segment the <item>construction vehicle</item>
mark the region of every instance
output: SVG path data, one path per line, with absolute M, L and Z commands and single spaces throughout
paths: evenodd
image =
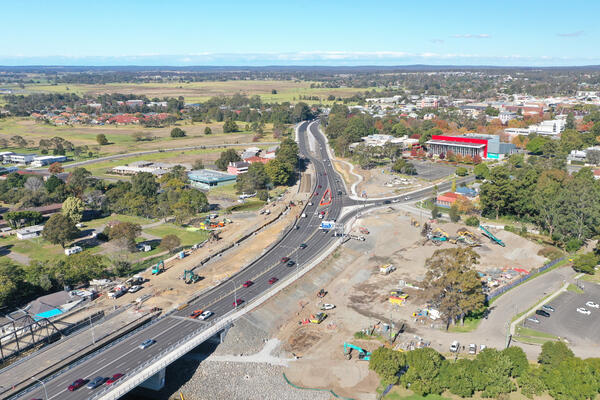
M 316 324 L 320 324 L 327 316 L 327 314 L 323 312 L 320 312 L 314 315 L 311 315 L 310 320 L 311 323 Z
M 195 283 L 199 281 L 201 278 L 200 276 L 195 274 L 192 270 L 184 270 L 184 273 L 182 278 L 185 282 L 187 284 Z
M 109 290 L 107 294 L 109 298 L 111 298 L 115 299 L 127 292 L 128 288 L 124 285 L 118 285 Z
M 164 262 L 165 261 L 161 260 L 156 265 L 152 267 L 152 275 L 157 275 L 164 271 L 165 270 L 164 266 Z
M 398 295 L 390 295 L 389 297 L 389 301 L 391 304 L 402 305 L 405 303 L 408 296 L 407 294 L 400 294 Z
M 500 239 L 498 238 L 486 229 L 484 226 L 480 225 L 479 227 L 482 231 L 484 236 L 488 237 L 491 240 L 497 244 L 503 247 L 505 247 L 505 243 Z
M 370 233 L 368 229 L 364 227 L 359 227 L 359 231 L 363 234 L 368 234 Z
M 352 357 L 352 350 L 356 350 L 358 353 L 358 358 L 359 360 L 368 361 L 370 360 L 371 352 L 369 352 L 355 345 L 345 342 L 344 343 L 344 354 L 345 356 L 349 361 Z
M 326 296 L 327 292 L 327 291 L 324 290 L 326 289 L 321 288 L 317 294 L 317 297 L 322 298 Z
M 420 226 L 420 223 L 413 217 L 411 217 L 411 226 L 418 227 Z
M 144 283 L 144 279 L 142 276 L 138 275 L 134 275 L 134 276 L 130 278 L 125 281 L 125 284 L 129 287 L 137 285 L 142 284 Z
M 396 269 L 394 265 L 390 264 L 386 264 L 381 266 L 380 266 L 379 270 L 380 274 L 386 275 L 392 272 Z

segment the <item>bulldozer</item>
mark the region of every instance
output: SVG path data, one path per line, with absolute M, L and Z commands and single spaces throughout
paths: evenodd
M 314 315 L 311 315 L 310 320 L 311 323 L 316 324 L 320 324 L 327 316 L 327 314 L 323 312 L 320 312 Z

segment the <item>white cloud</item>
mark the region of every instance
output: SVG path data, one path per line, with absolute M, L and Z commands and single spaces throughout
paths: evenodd
M 451 36 L 454 38 L 465 38 L 469 39 L 474 38 L 474 39 L 491 38 L 491 35 L 487 34 L 456 34 Z

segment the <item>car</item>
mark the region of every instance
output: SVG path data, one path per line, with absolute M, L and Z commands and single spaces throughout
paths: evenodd
M 290 267 L 294 266 L 295 264 L 296 263 L 292 260 L 290 260 L 287 262 L 287 266 Z
M 550 313 L 548 313 L 548 312 L 541 309 L 539 309 L 535 311 L 535 314 L 538 315 L 546 317 L 550 317 Z
M 538 319 L 535 317 L 528 317 L 526 320 L 530 322 L 538 324 L 540 323 L 539 319 Z
M 319 214 L 318 217 L 319 219 L 323 219 L 324 215 L 323 214 Z
M 289 261 L 289 257 L 283 257 L 281 260 L 282 263 L 285 263 Z
M 410 200 L 410 197 L 409 196 L 405 196 L 404 199 L 406 201 Z
M 200 316 L 203 312 L 203 310 L 201 309 L 197 309 L 192 312 L 189 317 L 193 319 L 194 319 Z
M 320 185 L 318 185 L 318 188 L 321 189 L 323 187 Z
M 555 310 L 555 308 L 549 305 L 543 305 L 541 308 L 547 311 L 554 312 Z
M 74 391 L 83 386 L 87 381 L 88 380 L 80 379 L 76 379 L 72 384 L 68 386 L 68 390 L 70 391 Z
M 328 174 L 325 172 L 322 174 L 326 176 Z
M 318 196 L 319 194 L 320 193 L 316 192 L 315 191 L 314 196 Z
M 247 288 L 253 285 L 253 281 L 247 280 L 249 281 L 246 281 L 243 285 L 244 288 Z
M 237 299 L 233 302 L 233 306 L 234 308 L 237 307 L 243 303 L 243 300 L 241 299 Z
M 86 386 L 89 389 L 94 389 L 103 384 L 106 380 L 106 378 L 101 376 L 98 376 L 89 382 Z
M 123 373 L 119 373 L 115 374 L 110 378 L 107 380 L 105 384 L 107 385 L 111 385 L 112 384 L 118 380 L 125 375 L 121 374 Z
M 592 301 L 587 301 L 585 305 L 588 307 L 595 308 L 600 308 L 600 305 L 599 304 Z
M 310 202 L 309 201 L 308 206 L 312 206 L 313 204 L 314 203 Z
M 482 344 L 481 343 L 479 351 L 481 352 L 482 351 L 486 349 L 487 347 L 486 345 Z
M 307 248 L 307 244 L 306 243 L 302 243 L 299 247 L 300 249 L 304 249 Z
M 391 204 L 391 201 L 390 200 L 386 200 L 382 203 L 385 204 Z
M 320 307 L 321 310 L 331 310 L 335 308 L 335 305 L 326 303 L 324 305 L 323 303 Z
M 457 341 L 453 341 L 451 345 L 450 346 L 450 352 L 458 352 L 458 351 L 460 347 L 460 343 Z
M 337 195 L 341 195 L 344 193 L 340 190 L 338 190 L 337 193 Z
M 135 285 L 131 286 L 128 290 L 129 293 L 134 293 L 140 290 L 141 288 L 142 290 L 142 286 L 138 285 Z
M 153 345 L 153 344 L 157 342 L 153 339 L 148 339 L 141 343 L 138 347 L 143 350 Z
M 468 349 L 469 354 L 475 355 L 477 351 L 477 347 L 476 344 L 469 344 L 469 351 Z
M 591 311 L 583 307 L 580 307 L 576 309 L 577 312 L 586 315 L 590 315 L 591 313 Z
M 321 215 L 325 216 L 323 215 L 325 215 L 325 211 L 321 211 L 320 214 Z
M 269 279 L 268 283 L 272 285 L 273 284 L 278 281 L 278 278 L 274 277 L 273 277 Z
M 214 313 L 211 311 L 207 311 L 209 310 L 205 311 L 199 316 L 200 321 L 201 320 L 205 320 L 212 316 Z

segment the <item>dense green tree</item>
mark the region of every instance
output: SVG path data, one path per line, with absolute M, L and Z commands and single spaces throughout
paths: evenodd
M 569 349 L 565 343 L 561 342 L 547 341 L 542 346 L 542 350 L 538 358 L 538 362 L 541 364 L 550 365 L 557 365 L 561 362 L 567 359 L 574 357 L 573 352 Z
M 44 230 L 42 232 L 43 238 L 54 244 L 59 244 L 64 248 L 66 244 L 74 239 L 78 236 L 79 232 L 74 223 L 70 218 L 60 213 L 58 213 L 51 216 L 44 226 Z
M 164 236 L 161 240 L 159 247 L 162 249 L 167 250 L 171 252 L 176 249 L 181 245 L 181 240 L 177 236 L 173 234 L 169 234 L 169 235 Z
M 468 174 L 468 170 L 464 167 L 458 167 L 455 172 L 457 176 L 466 176 Z
M 105 145 L 109 144 L 109 143 L 108 139 L 107 139 L 105 134 L 99 134 L 96 136 L 96 140 L 99 145 Z
M 59 187 L 63 187 L 64 189 L 64 182 L 60 179 L 55 176 L 56 175 L 51 175 L 45 182 L 44 186 L 49 193 L 54 193 Z
M 510 170 L 505 166 L 499 166 L 491 170 L 488 180 L 481 187 L 480 201 L 483 215 L 498 218 L 502 215 L 510 214 L 511 210 L 511 205 L 515 195 L 515 188 L 510 176 Z
M 595 268 L 598 264 L 600 260 L 597 255 L 592 252 L 583 254 L 577 256 L 573 262 L 573 269 L 577 272 L 582 272 L 588 274 L 594 274 Z
M 212 134 L 212 130 L 211 128 L 207 126 L 206 128 L 205 126 L 204 133 L 205 135 L 209 135 Z
M 276 157 L 281 161 L 287 163 L 294 171 L 296 167 L 297 169 L 299 158 L 299 151 L 297 143 L 293 139 L 287 138 L 280 143 L 279 147 L 276 152 Z
M 554 365 L 543 367 L 543 371 L 542 378 L 547 388 L 550 395 L 557 400 L 582 400 L 593 399 L 597 397 L 599 388 L 599 383 L 595 376 L 591 366 L 579 358 L 571 356 Z
M 292 117 L 292 122 L 298 122 L 310 119 L 313 117 L 312 113 L 309 107 L 306 103 L 301 102 L 297 102 L 299 103 L 296 103 L 293 109 L 291 117 Z
M 473 171 L 477 179 L 486 179 L 489 175 L 489 170 L 488 166 L 484 163 L 479 163 L 481 164 L 477 164 L 474 168 Z
M 142 230 L 141 226 L 138 224 L 127 222 L 118 221 L 119 222 L 110 227 L 108 231 L 108 235 L 109 239 L 113 242 L 119 247 L 132 251 L 135 249 L 136 243 L 136 238 L 141 235 Z
M 369 364 L 369 368 L 378 374 L 383 384 L 397 384 L 399 380 L 399 372 L 405 367 L 406 361 L 403 353 L 382 346 L 371 353 Z
M 170 136 L 173 138 L 179 138 L 184 137 L 186 136 L 186 132 L 182 129 L 178 127 L 174 127 L 170 132 Z
M 236 183 L 236 189 L 238 193 L 253 193 L 259 190 L 266 189 L 269 183 L 269 176 L 266 171 L 265 165 L 261 163 L 252 163 L 249 167 L 247 172 L 238 176 Z
M 265 171 L 269 177 L 270 181 L 275 185 L 287 185 L 292 179 L 293 174 L 293 170 L 289 164 L 280 160 L 281 159 L 277 158 L 269 161 L 265 166 Z
M 69 197 L 62 203 L 62 213 L 69 218 L 76 224 L 80 222 L 82 218 L 85 207 L 83 201 L 76 197 Z
M 528 371 L 530 367 L 528 362 L 527 357 L 522 348 L 516 346 L 512 346 L 502 350 L 501 353 L 509 358 L 511 363 L 510 374 L 511 377 L 520 377 Z
M 82 196 L 84 191 L 88 188 L 92 180 L 92 176 L 91 172 L 83 168 L 78 167 L 73 170 L 67 179 L 67 186 L 68 190 L 72 192 L 75 196 L 80 197 Z
M 546 387 L 542 378 L 542 369 L 536 366 L 537 367 L 532 367 L 521 376 L 517 380 L 521 393 L 529 398 L 540 395 L 546 391 Z
M 132 176 L 131 181 L 131 188 L 134 193 L 146 197 L 151 197 L 155 196 L 160 186 L 155 177 L 152 173 L 146 172 L 141 172 Z
M 41 213 L 36 211 L 28 211 L 25 210 L 21 211 L 15 211 L 7 212 L 3 215 L 3 219 L 7 221 L 12 228 L 16 229 L 25 226 L 35 225 L 40 223 L 43 221 L 43 217 Z
M 204 164 L 202 159 L 198 158 L 200 159 L 196 159 L 193 164 L 192 167 L 193 170 L 200 170 L 205 168 Z
M 224 124 L 223 127 L 223 132 L 226 133 L 238 132 L 240 130 L 239 129 L 236 123 L 231 119 L 227 119 Z
M 526 148 L 530 153 L 535 154 L 542 154 L 543 150 L 543 146 L 548 142 L 548 139 L 546 139 L 540 136 L 535 136 L 535 137 L 529 140 L 526 146 Z
M 234 162 L 241 161 L 241 157 L 238 154 L 234 149 L 228 149 L 220 154 L 220 158 L 215 161 L 215 164 L 219 170 L 225 171 L 230 162 Z
M 455 223 L 459 221 L 460 219 L 459 210 L 458 212 L 458 207 L 456 204 L 452 204 L 452 205 L 449 210 L 449 215 L 450 221 Z
M 442 393 L 444 388 L 441 381 L 440 372 L 444 359 L 438 352 L 431 348 L 427 347 L 418 349 L 405 353 L 406 361 L 408 365 L 406 373 L 402 375 L 400 381 L 405 387 L 409 387 L 416 395 L 425 396 L 429 394 L 438 394 Z

